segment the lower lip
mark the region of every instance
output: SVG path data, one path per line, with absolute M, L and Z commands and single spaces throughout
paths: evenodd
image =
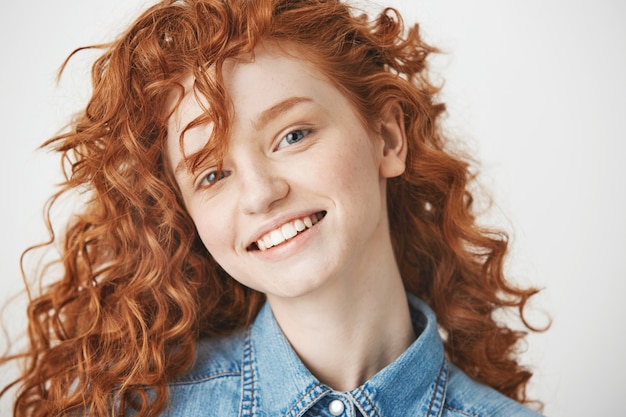
M 274 246 L 265 250 L 256 250 L 249 252 L 254 255 L 270 261 L 278 261 L 288 257 L 301 250 L 302 247 L 306 245 L 308 241 L 316 235 L 319 229 L 320 224 L 324 221 L 324 217 L 316 223 L 316 224 L 302 232 L 299 233 L 292 238 L 276 246 Z

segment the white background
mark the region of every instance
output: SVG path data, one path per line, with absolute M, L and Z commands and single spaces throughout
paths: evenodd
M 626 364 L 625 305 L 622 300 L 626 273 L 626 170 L 624 161 L 626 134 L 626 4 L 618 0 L 579 1 L 419 0 L 409 3 L 396 0 L 388 2 L 404 11 L 407 22 L 420 21 L 425 37 L 445 52 L 436 61 L 436 70 L 445 81 L 443 96 L 449 107 L 447 127 L 456 137 L 463 138 L 481 162 L 481 180 L 496 202 L 491 220 L 512 233 L 512 250 L 507 268 L 512 279 L 546 288 L 534 304 L 552 317 L 554 326 L 547 333 L 531 336 L 524 361 L 536 370 L 530 393 L 544 401 L 546 416 L 593 416 L 618 415 L 626 389 Z M 18 260 L 22 249 L 44 237 L 41 209 L 59 177 L 57 157 L 35 149 L 42 141 L 56 133 L 88 97 L 88 60 L 80 58 L 73 62 L 59 86 L 55 86 L 55 71 L 72 48 L 111 39 L 149 2 L 141 0 L 54 0 L 25 2 L 3 2 L 0 8 L 0 127 L 2 195 L 0 270 L 0 302 L 22 289 Z M 25 320 L 17 301 L 4 314 L 4 324 L 14 333 Z M 0 404 L 0 415 L 9 415 L 6 398 Z M 8 380 L 7 369 L 1 369 L 0 386 Z M 6 335 L 0 335 L 0 349 L 6 347 Z

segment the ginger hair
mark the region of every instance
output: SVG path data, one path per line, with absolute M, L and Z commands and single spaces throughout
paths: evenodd
M 200 242 L 191 218 L 187 215 L 164 155 L 168 96 L 189 74 L 195 77 L 195 89 L 209 100 L 206 115 L 192 123 L 215 122 L 213 146 L 191 159 L 197 165 L 207 152 L 223 153 L 229 126 L 229 99 L 222 82 L 221 69 L 224 60 L 253 52 L 255 45 L 266 40 L 291 43 L 346 95 L 364 121 L 375 120 L 391 100 L 401 103 L 408 140 L 407 170 L 402 176 L 388 180 L 388 203 L 392 241 L 406 289 L 429 303 L 437 314 L 448 358 L 473 378 L 520 402 L 526 402 L 525 388 L 532 374 L 518 363 L 517 348 L 525 333 L 501 324 L 493 315 L 503 308 L 516 310 L 528 330 L 533 330 L 524 319 L 525 305 L 538 290 L 519 288 L 506 280 L 502 270 L 508 243 L 506 234 L 478 226 L 470 186 L 474 179 L 467 159 L 454 155 L 440 124 L 446 106 L 436 100 L 440 89 L 429 80 L 427 58 L 437 50 L 423 41 L 417 24 L 406 29 L 398 12 L 388 8 L 372 19 L 338 0 L 164 0 L 149 8 L 111 44 L 90 46 L 104 50 L 92 67 L 93 94 L 83 112 L 77 115 L 66 131 L 43 144 L 59 152 L 65 168 L 65 180 L 49 201 L 46 219 L 50 225 L 51 209 L 62 196 L 80 190 L 84 203 L 58 237 L 50 226 L 50 245 L 60 245 L 61 272 L 52 267 L 43 270 L 59 275 L 28 303 L 28 350 L 2 360 L 22 359 L 27 365 L 22 375 L 7 388 L 18 386 L 15 416 L 113 415 L 133 408 L 139 416 L 157 416 L 167 405 L 168 381 L 185 373 L 192 364 L 198 338 L 227 335 L 250 324 L 264 301 L 264 295 L 239 284 L 218 265 Z

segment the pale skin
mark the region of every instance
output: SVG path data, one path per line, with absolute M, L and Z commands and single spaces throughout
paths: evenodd
M 362 123 L 347 98 L 310 63 L 301 58 L 291 46 L 266 43 L 255 48 L 254 59 L 243 57 L 225 62 L 223 78 L 233 104 L 233 120 L 221 178 L 216 177 L 215 165 L 210 163 L 195 173 L 186 169 L 178 139 L 185 126 L 202 112 L 189 80 L 184 98 L 168 123 L 167 154 L 187 208 L 207 249 L 228 273 L 243 284 L 265 293 L 278 323 L 297 354 L 317 378 L 334 389 L 344 391 L 357 387 L 398 357 L 415 339 L 405 292 L 390 241 L 386 202 L 386 180 L 404 172 L 407 147 L 401 107 L 390 101 L 373 130 Z M 188 155 L 203 148 L 211 131 L 211 124 L 190 130 L 185 136 L 184 151 Z

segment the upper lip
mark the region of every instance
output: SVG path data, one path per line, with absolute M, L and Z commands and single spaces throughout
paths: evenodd
M 268 233 L 278 228 L 287 223 L 318 213 L 323 212 L 323 210 L 313 210 L 311 211 L 305 211 L 297 213 L 291 214 L 284 214 L 277 217 L 271 219 L 258 228 L 253 235 L 254 237 L 247 243 L 246 247 L 247 249 L 254 245 L 260 239 Z

